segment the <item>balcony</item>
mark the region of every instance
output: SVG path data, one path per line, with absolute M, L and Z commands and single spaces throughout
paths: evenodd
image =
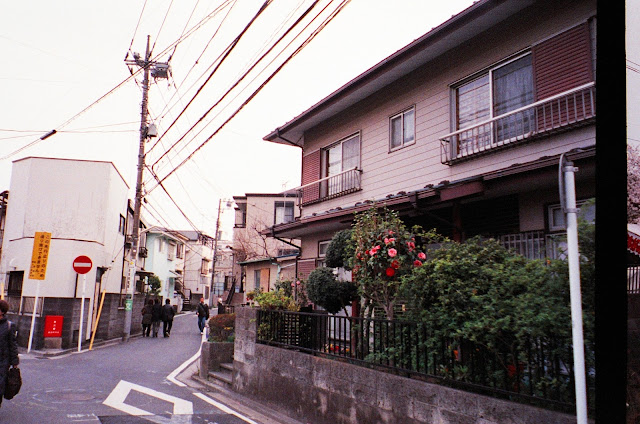
M 304 206 L 343 196 L 361 190 L 361 175 L 362 171 L 357 168 L 353 168 L 335 175 L 323 178 L 319 180 L 291 190 L 288 192 L 297 191 L 299 206 Z
M 595 119 L 595 83 L 591 82 L 548 98 L 449 134 L 441 138 L 441 163 L 449 165 L 503 148 L 526 142 L 539 137 L 549 135 L 592 123 Z

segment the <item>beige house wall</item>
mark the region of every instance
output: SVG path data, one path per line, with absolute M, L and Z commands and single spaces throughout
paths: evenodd
M 439 138 L 452 131 L 451 114 L 451 84 L 467 77 L 529 47 L 534 44 L 584 21 L 596 14 L 595 1 L 587 5 L 559 5 L 555 10 L 540 10 L 530 15 L 521 15 L 507 26 L 499 25 L 455 50 L 451 51 L 396 82 L 335 117 L 305 133 L 305 156 L 359 131 L 361 138 L 362 191 L 306 206 L 303 212 L 305 217 L 341 206 L 352 206 L 358 202 L 383 198 L 389 194 L 420 189 L 429 184 L 437 185 L 443 181 L 455 181 L 519 163 L 525 163 L 546 156 L 556 155 L 574 148 L 595 145 L 595 126 L 589 126 L 560 135 L 535 141 L 451 166 L 441 163 Z M 416 114 L 416 144 L 389 153 L 389 117 L 414 105 Z M 538 201 L 537 212 L 523 211 L 531 221 L 525 226 L 542 228 L 543 208 Z M 309 244 L 305 240 L 304 257 L 312 257 Z M 530 207 L 532 202 L 523 202 L 522 206 Z

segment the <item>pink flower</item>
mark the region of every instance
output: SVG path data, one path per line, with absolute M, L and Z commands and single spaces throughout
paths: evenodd
M 296 281 L 296 285 L 300 285 L 302 283 L 300 281 Z
M 391 230 L 389 230 L 388 233 L 389 235 L 393 235 L 395 233 Z
M 418 267 L 422 266 L 422 262 L 418 260 L 415 260 L 414 262 L 414 266 Z
M 388 255 L 391 257 L 395 257 L 397 254 L 397 250 L 393 248 L 389 248 L 391 249 L 388 249 Z
M 384 241 L 386 245 L 391 244 L 389 243 L 393 243 L 395 242 L 395 238 L 385 238 Z
M 386 245 L 389 244 L 389 239 L 388 238 L 384 238 L 384 242 Z
M 415 248 L 415 243 L 410 241 L 411 242 L 407 242 L 407 245 L 410 251 L 413 251 Z
M 418 258 L 421 260 L 425 260 L 426 258 L 426 254 L 422 252 L 418 253 Z
M 295 284 L 293 283 L 291 283 L 291 287 L 295 287 Z
M 390 267 L 386 269 L 386 275 L 389 277 L 393 277 L 395 274 L 395 270 L 392 268 Z

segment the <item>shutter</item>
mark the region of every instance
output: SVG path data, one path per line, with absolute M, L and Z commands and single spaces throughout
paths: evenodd
M 541 100 L 563 92 L 570 89 L 593 81 L 593 76 L 591 54 L 591 43 L 588 23 L 586 22 L 571 29 L 542 42 L 532 48 L 535 86 L 536 90 L 536 100 Z
M 306 280 L 311 272 L 316 268 L 316 259 L 303 259 L 298 261 L 298 274 L 297 278 L 300 279 Z
M 321 151 L 318 150 L 308 155 L 303 157 L 302 164 L 302 185 L 310 184 L 320 179 L 321 161 Z M 302 204 L 310 203 L 319 199 L 319 184 L 313 184 L 303 189 L 302 198 Z
M 586 22 L 540 43 L 532 47 L 536 102 L 593 81 L 592 56 L 592 50 L 589 23 Z M 592 117 L 594 113 L 592 109 L 593 100 L 589 92 L 584 95 L 557 99 L 547 105 L 542 105 L 537 108 L 537 131 L 542 132 L 550 130 Z

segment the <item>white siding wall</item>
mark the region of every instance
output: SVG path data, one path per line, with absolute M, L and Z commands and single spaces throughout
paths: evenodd
M 522 16 L 508 27 L 499 26 L 403 79 L 366 99 L 359 104 L 305 134 L 304 155 L 322 148 L 354 132 L 361 132 L 362 191 L 304 207 L 303 216 L 341 206 L 351 206 L 358 202 L 383 198 L 389 194 L 420 189 L 429 184 L 438 184 L 444 180 L 455 181 L 518 163 L 528 162 L 544 156 L 556 155 L 576 147 L 592 146 L 595 142 L 595 130 L 593 126 L 547 139 L 541 140 L 450 166 L 442 164 L 440 158 L 440 137 L 450 132 L 451 84 L 528 47 L 537 42 L 583 21 L 595 14 L 595 1 L 594 4 L 568 10 L 539 11 L 535 16 Z M 389 153 L 389 117 L 412 105 L 416 106 L 416 143 L 394 152 Z

